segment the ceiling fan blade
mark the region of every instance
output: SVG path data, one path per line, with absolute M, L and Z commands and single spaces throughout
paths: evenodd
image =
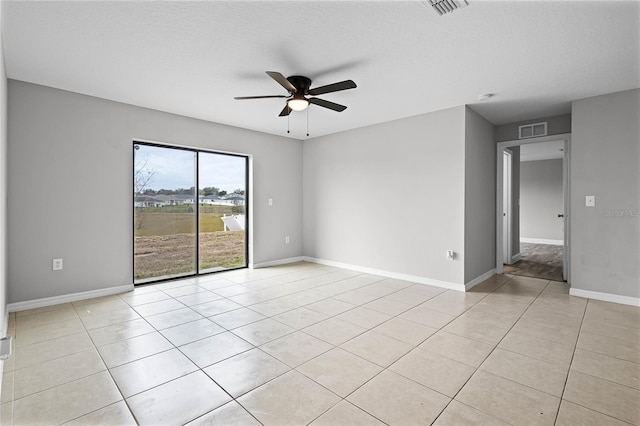
M 235 100 L 257 99 L 270 98 L 286 98 L 289 96 L 283 95 L 268 95 L 264 96 L 252 96 L 238 97 L 234 97 Z
M 351 80 L 347 80 L 340 82 L 319 87 L 308 90 L 308 94 L 313 96 L 318 95 L 350 89 L 356 88 L 358 86 Z
M 286 104 L 284 108 L 280 113 L 279 115 L 280 117 L 287 116 L 291 113 L 292 109 Z
M 344 111 L 347 107 L 346 106 L 335 103 L 321 99 L 317 98 L 309 98 L 308 101 L 313 104 L 327 108 L 335 111 L 340 112 Z
M 282 86 L 287 90 L 290 92 L 295 93 L 296 89 L 291 82 L 284 77 L 281 73 L 277 72 L 270 71 L 266 71 L 266 73 Z

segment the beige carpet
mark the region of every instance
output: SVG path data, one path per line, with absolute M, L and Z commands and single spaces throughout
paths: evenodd
M 526 276 L 553 280 L 558 281 L 563 281 L 562 273 L 563 265 L 563 246 L 540 244 L 520 243 L 521 260 L 511 265 L 504 265 L 504 272 L 508 274 Z

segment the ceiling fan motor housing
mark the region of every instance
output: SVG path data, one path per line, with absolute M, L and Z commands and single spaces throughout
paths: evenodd
M 286 78 L 296 89 L 296 93 L 302 95 L 307 94 L 310 88 L 312 80 L 307 77 L 303 76 L 291 76 Z

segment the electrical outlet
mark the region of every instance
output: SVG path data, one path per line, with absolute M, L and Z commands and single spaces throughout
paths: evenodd
M 271 206 L 273 205 L 273 200 L 274 199 L 270 198 L 268 200 L 268 205 Z
M 52 268 L 54 271 L 63 270 L 63 259 L 61 258 L 57 258 L 59 259 L 53 259 L 52 262 Z
M 289 236 L 285 236 L 285 243 L 288 244 L 290 243 L 290 238 Z
M 454 260 L 455 254 L 453 250 L 447 250 L 446 257 L 447 260 Z

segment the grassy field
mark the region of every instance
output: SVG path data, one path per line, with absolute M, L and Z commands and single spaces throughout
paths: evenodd
M 187 213 L 149 213 L 145 212 L 142 216 L 137 215 L 136 220 L 139 220 L 139 225 L 136 229 L 135 236 L 153 236 L 195 233 L 195 219 L 193 214 Z M 209 232 L 224 231 L 224 226 L 220 216 L 208 213 L 200 214 L 200 232 Z
M 201 213 L 209 213 L 221 216 L 226 215 L 244 213 L 244 206 L 238 206 L 236 207 L 223 205 L 200 205 L 199 209 Z M 174 205 L 176 206 L 153 207 L 136 208 L 136 212 L 163 213 L 193 213 L 194 209 L 193 205 Z
M 193 210 L 193 206 L 183 205 L 181 206 L 152 207 L 138 208 L 135 211 L 134 224 L 135 222 L 135 236 L 153 236 L 195 233 L 195 224 Z M 224 231 L 224 226 L 220 217 L 225 215 L 240 214 L 244 214 L 244 207 L 223 206 L 213 205 L 211 206 L 200 206 L 200 232 L 209 232 Z
M 170 276 L 184 273 L 195 272 L 195 220 L 192 206 L 177 206 L 137 208 L 134 216 L 135 230 L 135 245 L 134 262 L 135 278 L 139 280 L 149 278 Z M 201 206 L 199 223 L 200 237 L 200 270 L 228 269 L 245 265 L 245 231 L 225 231 L 221 216 L 244 213 L 244 208 L 226 206 Z
M 191 234 L 175 234 L 173 235 L 147 236 L 136 236 L 135 241 L 134 265 L 135 271 L 135 279 L 142 279 L 175 275 L 184 273 L 195 272 L 195 236 Z M 245 231 L 227 231 L 219 232 L 201 233 L 199 250 L 201 271 L 212 269 L 224 269 L 245 266 Z

